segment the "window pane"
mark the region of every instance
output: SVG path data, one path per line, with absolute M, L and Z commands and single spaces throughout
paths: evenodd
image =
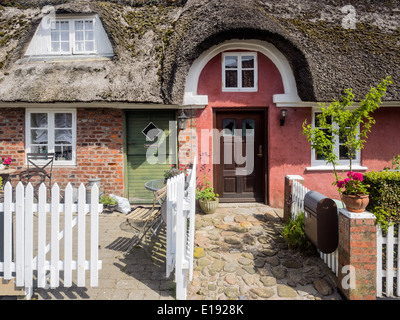
M 51 45 L 51 51 L 54 52 L 59 52 L 60 50 L 60 43 L 58 42 L 52 42 Z
M 224 119 L 223 122 L 223 134 L 226 135 L 233 135 L 236 128 L 236 123 L 234 119 Z
M 93 40 L 94 38 L 93 33 L 94 35 L 93 31 L 86 31 L 85 34 L 85 40 Z
M 225 68 L 236 68 L 238 67 L 237 58 L 236 56 L 225 56 Z
M 60 29 L 63 30 L 69 30 L 69 22 L 67 21 L 61 21 L 60 24 Z
M 31 128 L 47 128 L 48 124 L 48 118 L 46 113 L 31 113 L 31 120 L 30 124 Z
M 85 30 L 93 30 L 93 21 L 91 20 L 86 20 L 85 23 Z
M 79 52 L 84 51 L 84 42 L 76 42 L 75 45 L 75 50 Z
M 237 71 L 229 70 L 228 69 L 225 73 L 225 86 L 228 87 L 232 87 L 236 88 L 238 86 L 237 75 Z
M 320 112 L 316 112 L 315 115 L 315 127 L 319 127 L 320 125 L 319 126 L 319 121 L 318 116 L 323 113 Z M 332 119 L 331 117 L 327 117 L 326 120 L 327 124 L 330 124 L 328 125 L 332 124 Z
M 61 32 L 61 41 L 69 41 L 69 32 Z
M 252 56 L 243 56 L 242 59 L 242 68 L 254 68 L 254 57 Z
M 75 40 L 78 41 L 83 41 L 84 39 L 84 35 L 83 31 L 79 31 L 75 32 Z
M 55 31 L 52 31 L 51 34 L 51 41 L 59 41 L 59 32 Z
M 61 45 L 61 52 L 68 52 L 70 51 L 69 47 L 69 43 L 67 42 L 62 42 Z
M 70 113 L 55 113 L 55 127 L 58 128 L 72 128 L 72 114 Z
M 48 134 L 47 129 L 31 129 L 31 144 L 47 144 L 48 142 Z
M 254 136 L 255 124 L 255 120 L 253 119 L 244 119 L 242 123 L 242 135 L 245 136 Z
M 55 146 L 55 161 L 59 161 L 72 160 L 72 146 Z
M 85 51 L 94 51 L 94 43 L 92 42 L 86 42 L 85 45 Z
M 70 129 L 56 129 L 55 132 L 55 144 L 72 144 L 72 130 Z
M 84 23 L 82 22 L 84 21 L 75 21 L 75 30 L 83 30 Z
M 254 87 L 254 70 L 242 70 L 242 87 L 245 88 L 250 88 Z
M 34 153 L 48 153 L 48 149 L 47 145 L 42 145 L 44 146 L 31 146 L 31 152 Z

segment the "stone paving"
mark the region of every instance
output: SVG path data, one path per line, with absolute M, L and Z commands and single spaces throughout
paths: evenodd
M 281 211 L 264 205 L 254 204 L 231 205 L 221 204 L 216 213 L 209 215 L 196 213 L 195 262 L 194 280 L 188 285 L 188 300 L 207 299 L 217 300 L 226 299 L 340 299 L 333 281 L 331 279 L 332 273 L 318 256 L 303 256 L 296 252 L 289 250 L 280 234 L 282 226 L 280 217 Z M 99 272 L 99 285 L 96 289 L 89 286 L 89 274 L 87 270 L 86 288 L 80 288 L 75 284 L 70 288 L 61 287 L 54 289 L 34 289 L 33 299 L 44 300 L 173 300 L 175 285 L 172 280 L 165 277 L 165 249 L 159 249 L 161 243 L 165 244 L 165 230 L 161 231 L 159 242 L 154 242 L 152 247 L 155 254 L 151 260 L 141 247 L 135 247 L 129 255 L 123 255 L 133 234 L 120 229 L 120 224 L 125 220 L 123 214 L 115 212 L 111 214 L 101 214 L 99 221 L 99 257 L 102 261 L 102 268 Z M 63 276 L 61 272 L 61 285 Z
M 281 218 L 282 210 L 274 209 L 264 205 L 256 205 L 221 205 L 217 212 L 209 215 L 201 214 L 196 214 L 195 265 L 194 277 L 188 288 L 188 299 L 201 299 L 218 300 L 235 299 L 246 300 L 283 299 L 306 300 L 340 300 L 333 278 L 333 274 L 316 254 L 304 256 L 298 252 L 289 250 L 280 232 L 282 228 Z

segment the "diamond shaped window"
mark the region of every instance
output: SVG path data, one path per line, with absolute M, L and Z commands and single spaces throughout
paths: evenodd
M 151 121 L 142 131 L 146 138 L 146 141 L 154 141 L 155 138 L 160 134 L 162 130 L 158 129 Z

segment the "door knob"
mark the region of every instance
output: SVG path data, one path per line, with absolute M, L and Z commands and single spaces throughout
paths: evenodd
M 263 155 L 262 150 L 262 145 L 259 145 L 259 148 L 257 156 L 261 158 L 262 158 Z

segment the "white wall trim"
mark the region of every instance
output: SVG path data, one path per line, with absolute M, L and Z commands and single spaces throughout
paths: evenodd
M 301 100 L 298 95 L 296 84 L 293 72 L 286 57 L 274 46 L 268 42 L 257 40 L 230 40 L 215 46 L 204 52 L 195 60 L 190 68 L 188 75 L 186 79 L 183 105 L 208 105 L 208 95 L 198 95 L 197 92 L 199 78 L 202 70 L 210 60 L 223 51 L 232 50 L 242 50 L 257 51 L 268 57 L 275 65 L 281 74 L 284 90 L 284 94 L 277 94 L 273 96 L 273 101 L 276 103 L 282 102 L 289 103 L 299 103 Z

